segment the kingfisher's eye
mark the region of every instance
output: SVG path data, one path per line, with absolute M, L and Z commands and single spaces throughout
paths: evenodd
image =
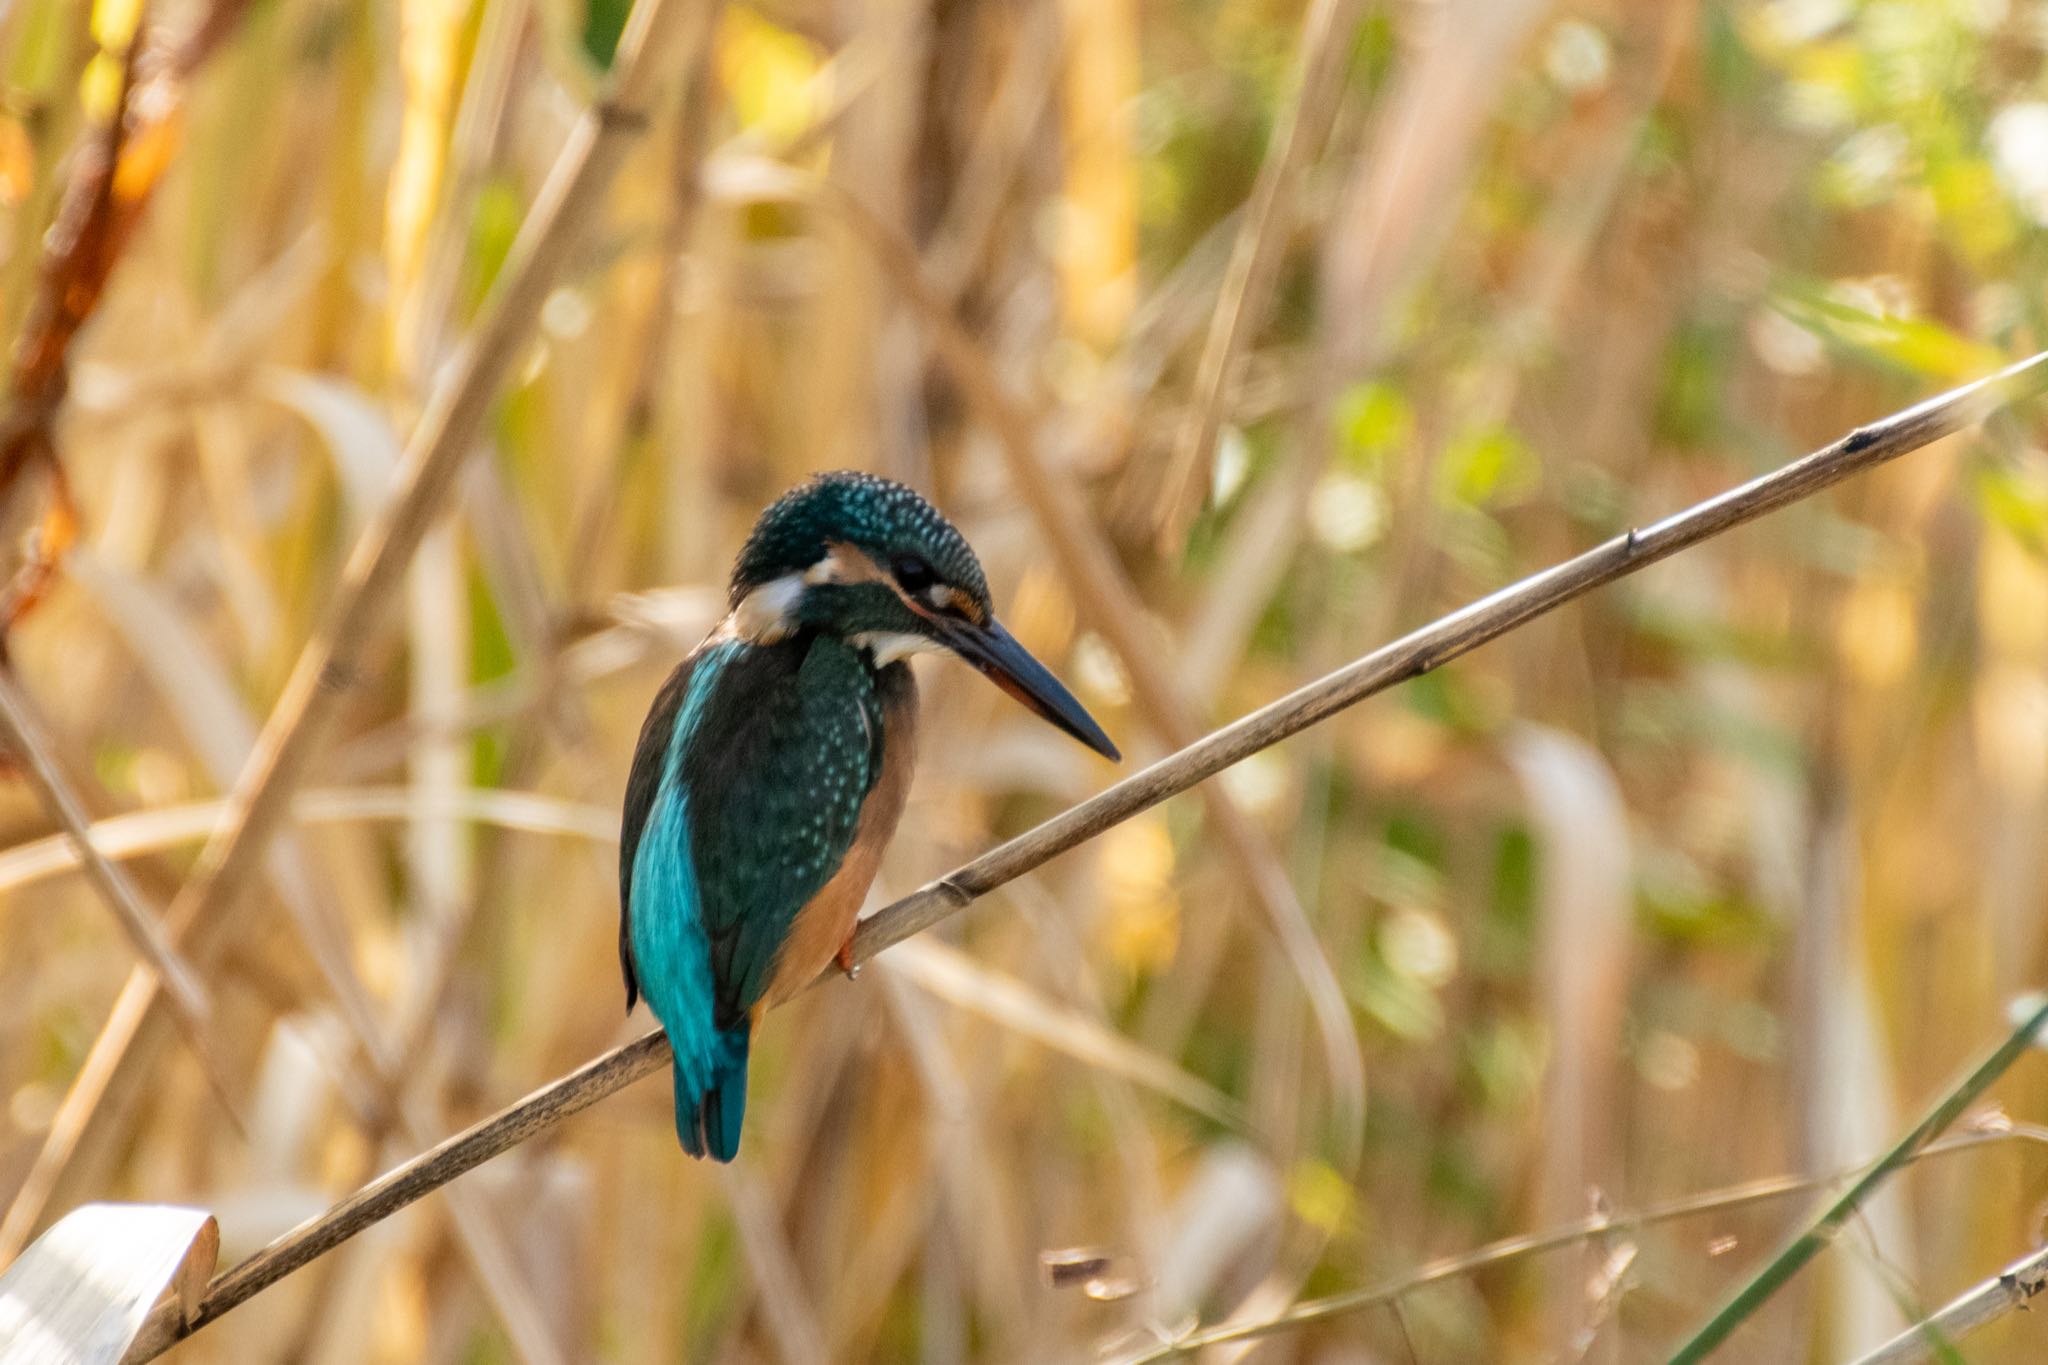
M 916 555 L 899 555 L 892 561 L 891 570 L 899 586 L 908 594 L 922 594 L 937 581 L 936 575 L 929 564 Z

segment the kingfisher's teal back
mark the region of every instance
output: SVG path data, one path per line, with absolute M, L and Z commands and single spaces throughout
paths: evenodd
M 621 956 L 630 1005 L 643 994 L 667 1031 L 673 1048 L 676 1124 L 683 1146 L 694 1155 L 732 1160 L 743 1123 L 750 1032 L 764 1010 L 810 982 L 837 956 L 844 967 L 859 909 L 902 810 L 912 759 L 916 691 L 905 657 L 920 650 L 946 649 L 968 660 L 1048 720 L 1113 758 L 1116 750 L 1075 700 L 994 621 L 979 563 L 956 530 L 914 491 L 874 476 L 832 473 L 791 492 L 764 513 L 735 567 L 729 616 L 668 678 L 643 724 L 626 793 L 621 842 Z

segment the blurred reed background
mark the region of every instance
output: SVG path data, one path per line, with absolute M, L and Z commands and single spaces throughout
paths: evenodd
M 724 569 L 757 509 L 812 469 L 864 466 L 931 491 L 983 552 L 1005 616 L 1143 762 L 1447 609 L 2048 342 L 2048 7 L 2030 0 L 1175 0 L 781 0 L 703 8 L 585 243 L 560 272 L 443 519 L 426 538 L 208 980 L 219 1066 L 240 1130 L 179 1037 L 140 1059 L 95 1111 L 38 1220 L 95 1197 L 193 1202 L 217 1211 L 230 1262 L 390 1165 L 649 1024 L 621 1016 L 613 832 L 633 734 L 656 685 L 720 610 Z M 721 1172 L 677 1152 L 665 1080 L 645 1082 L 470 1178 L 378 1228 L 177 1348 L 188 1361 L 1080 1360 L 1392 1276 L 1491 1239 L 1783 1172 L 1834 1172 L 1874 1152 L 1991 1036 L 2042 965 L 2048 889 L 2048 461 L 2028 420 L 2004 420 L 1656 568 L 1250 761 L 781 1012 L 758 1038 L 747 1152 Z M 57 387 L 16 390 L 4 450 L 6 532 L 65 538 L 51 467 L 18 425 L 40 411 L 75 506 L 76 540 L 6 642 L 61 767 L 150 907 L 171 902 L 576 115 L 601 92 L 625 0 L 17 0 L 0 6 L 0 313 L 9 339 L 39 336 L 46 228 L 121 97 L 137 24 L 181 58 L 138 75 L 107 204 L 141 211 Z M 1271 1340 L 1259 1358 L 1316 1362 L 1653 1359 L 1790 1225 L 1796 1197 L 1597 1237 Z M 2034 1244 L 2048 1190 L 2038 1145 L 2013 1141 L 1919 1165 L 1742 1337 L 1747 1359 L 1845 1358 Z M 136 956 L 19 770 L 0 782 L 0 1196 L 25 1181 Z M 955 665 L 926 669 L 922 770 L 878 892 L 900 895 L 1114 776 Z M 2048 1330 L 2022 1314 L 1969 1346 L 1973 1361 L 2038 1359 Z M 2048 1074 L 2027 1062 L 1997 1092 L 2014 1121 L 2039 1116 Z M 1104 1248 L 1092 1285 L 1050 1283 L 1042 1252 Z

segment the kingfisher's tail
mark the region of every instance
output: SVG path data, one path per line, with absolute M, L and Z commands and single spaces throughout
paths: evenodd
M 750 1023 L 744 1021 L 738 1028 L 717 1033 L 709 1066 L 702 1075 L 687 1074 L 679 1055 L 673 1069 L 675 1124 L 682 1145 L 690 1155 L 729 1163 L 738 1151 L 746 1099 Z

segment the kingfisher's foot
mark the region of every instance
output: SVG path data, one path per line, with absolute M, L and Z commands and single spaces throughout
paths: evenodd
M 857 978 L 861 966 L 853 959 L 854 936 L 850 934 L 835 956 L 835 963 L 849 980 Z

